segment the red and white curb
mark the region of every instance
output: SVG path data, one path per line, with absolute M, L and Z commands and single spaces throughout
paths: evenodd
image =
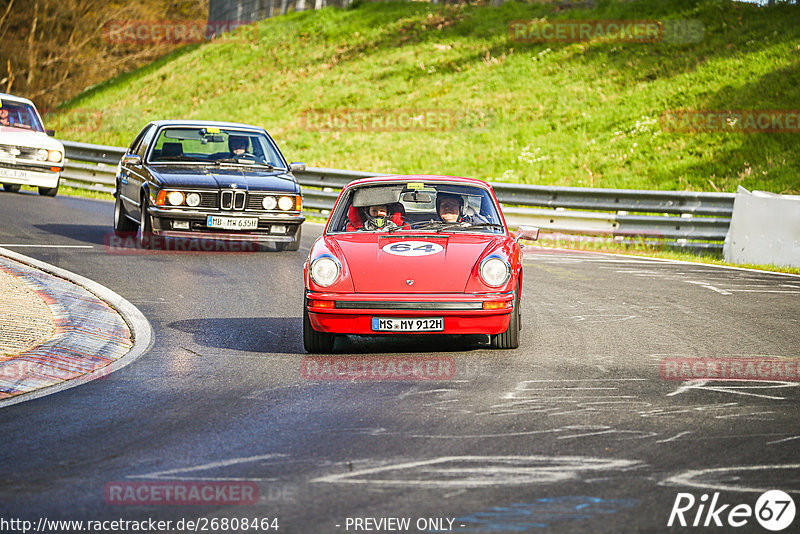
M 153 341 L 152 327 L 142 313 L 132 304 L 110 289 L 79 275 L 0 247 L 0 269 L 15 276 L 36 292 L 48 305 L 55 321 L 56 332 L 49 340 L 10 359 L 0 362 L 0 408 L 58 392 L 105 376 L 133 362 L 149 349 Z

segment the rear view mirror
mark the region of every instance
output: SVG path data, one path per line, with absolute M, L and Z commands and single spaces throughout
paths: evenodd
M 403 202 L 412 203 L 430 203 L 434 200 L 430 193 L 415 191 L 407 192 L 402 195 Z
M 122 164 L 133 165 L 137 165 L 141 164 L 141 157 L 135 154 L 125 154 L 122 159 Z
M 303 172 L 307 169 L 305 163 L 299 162 L 291 162 L 289 168 L 290 172 Z
M 46 129 L 45 131 L 46 135 L 51 136 L 49 137 L 54 137 L 55 135 L 55 130 L 51 129 Z
M 521 225 L 518 231 L 515 236 L 515 240 L 518 242 L 521 240 L 527 240 L 534 241 L 538 240 L 540 228 L 531 226 Z

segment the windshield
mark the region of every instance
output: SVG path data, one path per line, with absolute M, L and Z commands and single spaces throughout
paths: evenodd
M 452 183 L 395 182 L 390 184 L 366 185 L 349 189 L 341 199 L 331 217 L 329 232 L 353 232 L 362 231 L 401 232 L 405 231 L 505 233 L 505 229 L 492 197 L 488 191 L 482 187 Z
M 285 165 L 277 150 L 264 133 L 256 131 L 207 127 L 168 127 L 161 130 L 149 155 L 149 163 L 188 163 L 262 165 L 283 169 Z
M 33 106 L 25 103 L 6 100 L 0 100 L 0 126 L 8 126 L 27 129 L 43 133 L 44 129 Z

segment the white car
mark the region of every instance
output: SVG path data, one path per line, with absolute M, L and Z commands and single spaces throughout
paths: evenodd
M 53 131 L 44 129 L 42 119 L 33 103 L 27 99 L 7 94 L 0 93 L 0 181 L 5 191 L 16 192 L 23 185 L 38 187 L 39 194 L 53 197 L 58 193 L 60 175 L 63 168 L 65 151 L 61 142 L 52 138 Z

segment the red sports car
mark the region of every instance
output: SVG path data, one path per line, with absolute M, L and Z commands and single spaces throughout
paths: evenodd
M 342 190 L 328 220 L 323 234 L 314 244 L 305 265 L 304 344 L 306 351 L 314 353 L 331 352 L 337 334 L 361 335 L 448 334 L 488 334 L 494 348 L 515 348 L 519 346 L 522 269 L 520 239 L 538 239 L 538 228 L 522 227 L 515 235 L 509 232 L 492 188 L 483 181 L 465 178 L 414 175 L 367 178 L 352 182 Z

